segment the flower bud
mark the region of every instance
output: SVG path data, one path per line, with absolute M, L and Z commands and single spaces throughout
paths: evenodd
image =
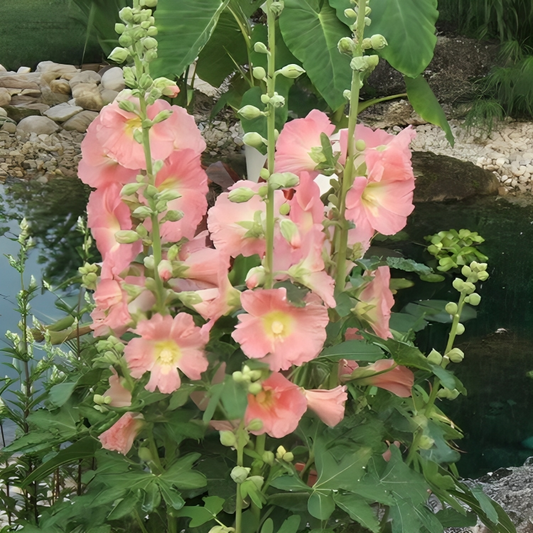
M 121 196 L 130 196 L 136 193 L 138 189 L 143 185 L 139 183 L 130 183 L 125 185 L 124 185 L 120 193 Z
M 460 292 L 463 290 L 465 282 L 461 279 L 460 278 L 456 278 L 452 283 L 452 285 L 456 290 Z
M 465 327 L 462 323 L 458 323 L 457 325 L 456 332 L 457 335 L 462 335 L 465 331 Z
M 442 356 L 439 352 L 434 349 L 432 349 L 432 350 L 428 356 L 427 355 L 427 360 L 431 363 L 438 365 L 440 365 L 442 361 Z
M 281 75 L 287 78 L 291 79 L 295 79 L 305 73 L 305 71 L 303 68 L 296 64 L 289 64 L 282 68 L 279 72 Z
M 291 207 L 289 203 L 285 203 L 281 205 L 279 209 L 279 213 L 284 216 L 285 216 L 289 215 Z
M 229 200 L 234 203 L 244 203 L 250 200 L 256 194 L 253 190 L 246 187 L 240 187 L 230 191 L 228 195 Z
M 271 10 L 274 15 L 277 16 L 281 15 L 282 12 L 284 8 L 284 2 L 283 0 L 280 0 L 272 2 L 271 6 Z
M 255 79 L 262 80 L 266 78 L 266 72 L 264 68 L 259 66 L 258 67 L 254 67 L 252 72 Z
M 471 275 L 472 273 L 472 271 L 470 267 L 466 265 L 462 267 L 461 272 L 463 276 L 467 277 Z
M 246 467 L 238 466 L 237 466 L 232 469 L 230 475 L 234 482 L 238 484 L 242 484 L 248 477 L 248 475 L 251 469 Z
M 262 185 L 258 190 L 258 195 L 262 197 L 263 198 L 267 196 L 268 192 L 268 186 L 266 185 Z
M 250 120 L 252 120 L 259 117 L 264 115 L 265 114 L 256 107 L 252 105 L 247 105 L 238 110 L 238 114 L 245 119 Z
M 248 132 L 243 136 L 243 140 L 244 144 L 257 148 L 258 148 L 262 147 L 265 143 L 266 145 L 265 140 L 259 133 L 255 132 Z
M 274 107 L 277 108 L 283 107 L 285 104 L 285 98 L 281 95 L 279 95 L 276 91 L 273 96 L 269 98 L 269 104 Z
M 156 49 L 150 49 L 146 51 L 144 57 L 145 61 L 150 62 L 154 60 L 158 57 Z
M 355 144 L 355 147 L 357 151 L 362 152 L 366 149 L 366 145 L 365 141 L 361 140 L 357 140 Z
M 357 18 L 357 14 L 354 9 L 350 8 L 344 10 L 344 16 L 347 18 L 351 19 L 355 19 Z
M 367 57 L 367 64 L 368 68 L 372 69 L 376 67 L 379 63 L 379 56 L 377 55 L 370 55 L 365 57 Z
M 174 222 L 181 220 L 184 216 L 184 215 L 183 211 L 177 210 L 168 210 L 165 214 L 161 222 L 167 222 L 165 221 Z
M 250 431 L 259 431 L 264 428 L 263 427 L 263 422 L 259 419 L 254 419 L 249 422 L 247 429 Z
M 241 383 L 245 381 L 243 374 L 241 371 L 235 371 L 234 373 L 233 371 L 232 377 L 235 383 Z
M 468 303 L 473 306 L 478 306 L 481 300 L 481 296 L 477 293 L 474 292 L 467 297 L 467 303 Z
M 121 35 L 120 34 L 119 40 L 118 38 L 119 44 L 123 47 L 128 47 L 133 45 L 133 39 L 130 33 L 125 33 Z
M 450 302 L 446 304 L 445 309 L 446 312 L 451 315 L 455 315 L 458 311 L 458 307 L 456 303 L 454 302 Z
M 119 13 L 119 18 L 125 22 L 133 22 L 133 9 L 130 7 L 126 7 L 122 9 L 121 9 Z
M 263 266 L 258 266 L 250 269 L 246 277 L 245 281 L 247 288 L 251 290 L 263 284 L 265 280 L 265 272 Z
M 281 460 L 286 453 L 287 453 L 287 451 L 281 444 L 277 449 L 276 454 L 276 458 Z
M 420 449 L 424 450 L 428 450 L 432 447 L 434 443 L 434 439 L 433 439 L 427 435 L 422 435 L 419 440 L 418 445 Z
M 455 363 L 461 363 L 464 358 L 464 352 L 458 348 L 452 348 L 446 355 L 450 360 L 451 361 Z
M 367 50 L 372 48 L 371 38 L 364 38 L 362 42 L 362 46 L 363 50 Z
M 125 49 L 120 47 L 115 47 L 111 53 L 108 57 L 111 61 L 118 63 L 122 63 L 126 61 L 129 55 L 129 51 Z
M 151 217 L 152 213 L 152 211 L 149 207 L 145 206 L 140 206 L 133 211 L 133 216 L 141 220 Z
M 124 24 L 120 23 L 116 23 L 115 26 L 115 31 L 117 34 L 122 35 L 126 29 L 126 27 Z
M 256 42 L 254 45 L 254 51 L 257 53 L 268 54 L 269 52 L 267 47 L 264 43 L 260 42 Z
M 223 446 L 231 447 L 235 447 L 236 443 L 236 438 L 235 434 L 231 431 L 220 431 L 220 441 Z
M 263 451 L 262 458 L 263 462 L 271 466 L 273 465 L 275 458 L 273 452 L 269 451 L 265 451 L 264 453 Z
M 172 115 L 172 111 L 168 110 L 164 110 L 160 112 L 154 117 L 153 122 L 155 124 L 162 122 L 166 120 Z
M 115 233 L 115 240 L 120 244 L 130 244 L 136 242 L 140 237 L 136 231 L 130 230 L 120 230 Z
M 339 40 L 339 41 L 337 46 L 340 53 L 352 56 L 355 48 L 355 44 L 353 40 L 349 37 L 344 37 Z
M 352 70 L 362 72 L 366 70 L 367 68 L 367 64 L 366 57 L 369 57 L 367 56 L 357 56 L 352 59 L 350 63 Z
M 262 103 L 265 104 L 269 104 L 270 102 L 270 98 L 268 94 L 262 94 L 260 98 Z
M 279 224 L 281 234 L 288 243 L 295 248 L 299 248 L 301 245 L 301 238 L 300 233 L 298 227 L 292 220 L 288 219 L 282 219 Z
M 284 189 L 294 187 L 299 184 L 299 180 L 298 176 L 290 172 L 283 173 L 275 173 L 270 176 L 268 182 L 271 187 L 275 189 Z
M 467 282 L 464 283 L 463 288 L 461 292 L 465 293 L 467 295 L 474 293 L 475 289 L 475 285 L 472 283 L 467 281 Z
M 294 460 L 294 456 L 292 452 L 288 452 L 283 455 L 282 459 L 284 462 L 288 462 L 288 463 L 293 461 Z
M 248 392 L 254 396 L 258 394 L 262 391 L 262 387 L 261 383 L 257 382 L 254 382 L 250 384 L 248 388 Z
M 264 483 L 264 478 L 261 476 L 254 475 L 256 476 L 250 476 L 247 480 L 247 482 L 249 482 L 253 483 L 258 490 L 262 490 L 261 489 Z
M 147 33 L 148 36 L 153 37 L 157 36 L 158 32 L 158 28 L 154 26 L 150 26 L 152 27 L 148 28 Z
M 478 279 L 481 281 L 486 281 L 489 277 L 489 276 L 488 272 L 484 271 L 480 271 L 478 274 Z
M 349 90 L 344 90 L 343 92 L 343 96 L 346 100 L 350 101 L 351 99 L 351 91 Z
M 144 446 L 139 448 L 138 452 L 138 456 L 141 460 L 145 462 L 149 462 L 153 460 L 152 454 L 149 448 L 148 448 Z
M 375 50 L 380 50 L 384 48 L 388 45 L 388 43 L 384 36 L 383 36 L 379 34 L 375 34 L 370 37 L 372 48 Z

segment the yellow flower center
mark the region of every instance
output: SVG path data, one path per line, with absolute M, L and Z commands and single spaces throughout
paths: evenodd
M 135 130 L 141 130 L 142 128 L 142 122 L 140 118 L 141 117 L 135 117 L 126 121 L 125 126 L 125 133 L 132 138 L 133 138 Z
M 172 368 L 176 368 L 178 362 L 181 356 L 181 352 L 179 346 L 172 340 L 158 341 L 155 346 L 155 350 L 157 363 L 161 366 L 161 370 L 163 374 L 169 373 Z
M 258 404 L 262 407 L 266 409 L 271 407 L 274 403 L 272 392 L 271 390 L 262 390 L 262 391 L 258 393 L 255 397 Z
M 263 324 L 265 329 L 265 333 L 270 337 L 274 339 L 282 339 L 288 336 L 292 332 L 293 326 L 293 319 L 290 315 L 280 311 L 274 311 L 263 316 Z
M 367 208 L 369 209 L 374 216 L 378 216 L 378 210 L 380 206 L 379 198 L 379 194 L 375 194 L 379 192 L 380 184 L 378 183 L 369 183 L 365 188 L 362 194 L 362 201 Z

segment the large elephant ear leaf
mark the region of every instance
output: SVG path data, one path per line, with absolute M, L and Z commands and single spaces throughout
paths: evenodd
M 372 11 L 370 16 L 372 23 L 365 33 L 369 37 L 373 34 L 382 34 L 387 40 L 389 45 L 380 51 L 380 55 L 387 60 L 392 67 L 409 77 L 415 78 L 424 71 L 432 59 L 436 42 L 435 29 L 435 24 L 438 17 L 437 0 L 371 0 Z
M 182 74 L 189 64 L 193 63 L 210 38 L 217 24 L 220 15 L 226 7 L 229 0 L 196 0 L 189 2 L 178 0 L 159 0 L 155 16 L 158 33 L 158 59 L 151 64 L 151 72 L 154 77 L 161 76 L 173 78 Z
M 328 3 L 317 0 L 285 0 L 285 7 L 280 18 L 280 26 L 283 37 L 289 49 L 302 64 L 313 84 L 332 109 L 337 109 L 345 103 L 343 92 L 350 87 L 352 72 L 349 65 L 350 61 L 348 57 L 339 53 L 337 47 L 338 42 L 342 37 L 350 35 L 350 29 L 338 19 L 335 11 Z
M 444 132 L 449 143 L 453 148 L 454 142 L 454 137 L 444 112 L 431 88 L 423 76 L 421 75 L 416 78 L 411 78 L 404 76 L 406 84 L 408 98 L 415 111 L 426 121 L 441 127 Z

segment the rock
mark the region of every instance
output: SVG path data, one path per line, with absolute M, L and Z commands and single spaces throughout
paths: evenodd
M 43 85 L 41 88 L 41 101 L 51 106 L 57 105 L 66 102 L 70 100 L 70 94 L 65 94 L 52 91 L 49 86 Z
M 4 108 L 0 107 L 0 119 L 5 118 L 7 118 L 7 112 Z
M 52 92 L 68 95 L 70 95 L 71 91 L 71 87 L 69 81 L 59 78 L 61 79 L 55 79 L 51 81 L 49 85 Z
M 17 129 L 17 125 L 13 122 L 9 121 L 5 121 L 1 128 L 1 131 L 3 131 L 7 132 L 11 134 L 16 133 Z
M 66 121 L 75 115 L 83 110 L 83 108 L 69 105 L 68 103 L 63 103 L 56 106 L 52 107 L 43 113 L 46 116 L 57 122 L 62 122 Z
M 99 90 L 96 84 L 92 83 L 80 83 L 73 88 L 72 93 L 77 106 L 81 106 L 85 109 L 93 111 L 100 111 L 103 106 L 103 101 Z
M 41 134 L 49 134 L 54 133 L 61 128 L 51 119 L 43 116 L 28 116 L 20 121 L 17 127 L 17 134 L 28 135 L 32 133 Z
M 438 155 L 431 152 L 413 152 L 412 157 L 413 168 L 416 178 L 416 185 L 414 195 L 414 202 L 420 202 L 454 200 L 461 200 L 473 196 L 498 194 L 499 182 L 493 173 L 480 168 L 472 163 L 461 161 L 450 156 Z
M 97 84 L 101 82 L 101 76 L 97 73 L 93 71 L 89 70 L 85 70 L 80 72 L 76 74 L 71 78 L 69 82 L 71 89 L 80 83 L 95 83 Z
M 11 96 L 6 88 L 0 88 L 0 107 L 7 105 L 11 102 Z
M 25 104 L 15 105 L 6 106 L 5 108 L 9 117 L 16 122 L 19 122 L 26 117 L 36 115 L 40 115 L 50 107 L 46 104 L 38 103 L 29 104 Z
M 106 105 L 113 102 L 118 94 L 120 94 L 116 91 L 115 91 L 108 89 L 104 89 L 100 91 L 102 99 L 104 105 Z
M 31 68 L 29 67 L 22 66 L 17 70 L 17 74 L 26 74 L 31 72 Z
M 4 66 L 0 64 L 0 72 L 7 72 L 7 71 Z
M 8 88 L 21 89 L 28 89 L 39 90 L 38 78 L 34 77 L 30 74 L 21 74 L 19 75 L 16 74 L 12 75 L 0 75 L 0 87 Z
M 81 133 L 85 133 L 88 127 L 93 120 L 98 116 L 98 112 L 88 111 L 81 111 L 63 124 L 63 128 L 68 131 L 76 131 Z
M 36 68 L 36 72 L 43 73 L 48 73 L 52 72 L 57 73 L 57 77 L 62 77 L 65 79 L 70 80 L 75 74 L 79 72 L 79 69 L 72 65 L 61 64 L 50 61 L 43 61 L 38 64 Z
M 101 80 L 102 86 L 106 89 L 115 91 L 119 92 L 123 90 L 125 86 L 122 69 L 119 67 L 113 67 L 103 73 Z

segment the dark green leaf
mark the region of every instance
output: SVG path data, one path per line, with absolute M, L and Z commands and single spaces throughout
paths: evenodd
M 314 492 L 310 497 L 308 503 L 308 510 L 311 515 L 316 518 L 320 520 L 326 520 L 330 517 L 333 512 L 335 508 L 335 503 L 331 495 L 331 491 L 327 491 L 327 493 L 319 492 Z
M 225 379 L 221 400 L 228 418 L 230 420 L 243 418 L 247 405 L 247 392 L 243 385 L 235 381 L 232 376 L 227 375 Z
M 419 274 L 432 274 L 432 269 L 424 264 L 418 263 L 412 259 L 408 259 L 390 256 L 386 258 L 386 260 L 389 267 L 408 272 L 415 272 Z
M 463 528 L 475 526 L 477 522 L 477 516 L 473 513 L 468 513 L 465 515 L 463 515 L 451 508 L 446 508 L 439 511 L 436 515 L 437 518 L 445 528 Z
M 335 346 L 324 349 L 318 358 L 327 358 L 333 360 L 346 359 L 360 361 L 369 361 L 374 362 L 383 357 L 383 351 L 377 346 L 362 340 L 349 340 Z
M 199 458 L 200 454 L 192 453 L 181 458 L 164 473 L 159 477 L 182 490 L 194 489 L 206 486 L 206 478 L 202 473 L 192 470 L 192 466 Z
M 113 508 L 107 517 L 109 521 L 110 520 L 117 520 L 123 518 L 128 515 L 131 514 L 138 502 L 137 495 L 129 493 L 127 497 L 121 500 L 117 501 Z
M 384 346 L 389 352 L 397 364 L 402 365 L 410 366 L 430 371 L 431 367 L 430 364 L 419 349 L 414 346 L 392 339 L 383 340 L 376 337 L 376 342 L 379 344 Z
M 51 403 L 54 407 L 60 407 L 66 403 L 72 394 L 77 384 L 76 382 L 64 382 L 56 385 L 51 388 L 49 394 L 49 399 Z
M 380 529 L 379 522 L 373 509 L 363 498 L 353 494 L 340 494 L 338 493 L 334 495 L 335 503 L 343 510 L 348 513 L 351 518 L 374 533 L 379 533 Z
M 179 492 L 174 489 L 172 485 L 160 477 L 157 482 L 161 491 L 163 498 L 167 504 L 169 506 L 173 509 L 178 510 L 182 509 L 185 503 Z

